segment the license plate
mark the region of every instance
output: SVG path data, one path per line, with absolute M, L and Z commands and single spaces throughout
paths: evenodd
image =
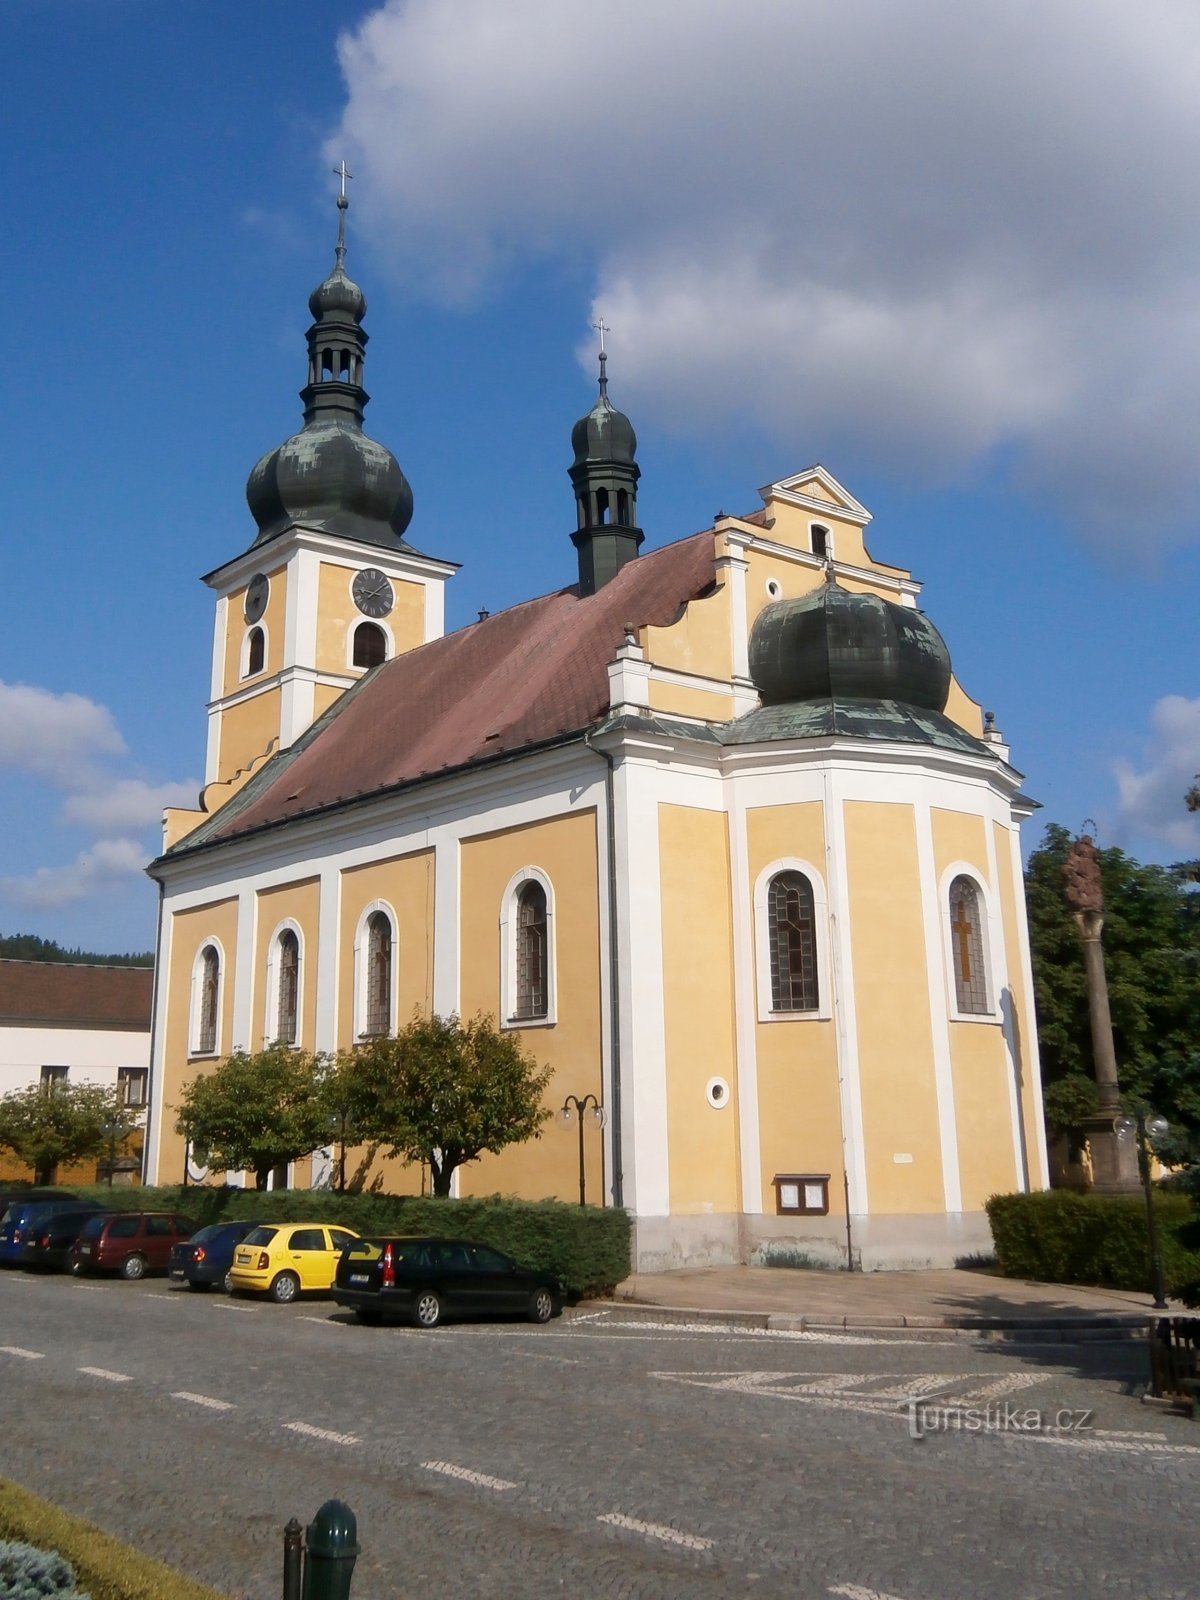
M 92 1246 L 86 1244 L 80 1247 L 80 1253 L 83 1255 L 90 1255 L 92 1252 Z
M 248 1252 L 241 1252 L 239 1251 L 237 1255 L 237 1264 L 242 1265 L 248 1265 L 251 1258 Z
M 352 1284 L 368 1284 L 370 1280 L 369 1274 L 351 1274 L 348 1281 Z
M 179 1279 L 181 1280 L 185 1278 L 185 1274 L 183 1270 L 178 1268 L 172 1268 L 170 1271 L 170 1277 L 174 1279 Z

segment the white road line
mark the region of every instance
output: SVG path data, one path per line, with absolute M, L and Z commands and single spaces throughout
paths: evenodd
M 900 1600 L 895 1596 L 856 1585 L 841 1585 L 829 1588 L 828 1593 L 835 1596 L 844 1597 L 844 1600 Z
M 711 1342 L 738 1342 L 761 1340 L 840 1346 L 929 1346 L 929 1338 L 886 1338 L 835 1332 L 753 1328 L 733 1328 L 723 1325 L 628 1322 L 611 1322 L 603 1325 L 605 1331 L 591 1329 L 576 1333 L 572 1326 L 578 1319 L 571 1319 L 560 1336 L 582 1339 L 647 1338 L 661 1340 L 663 1334 L 676 1335 L 676 1342 L 703 1335 Z M 608 1329 L 627 1330 L 619 1334 L 609 1333 Z
M 486 1474 L 478 1473 L 445 1461 L 429 1461 L 421 1464 L 424 1469 L 470 1483 L 474 1485 L 501 1491 L 513 1489 L 519 1487 L 516 1483 L 496 1478 Z
M 232 1404 L 221 1400 L 199 1394 L 186 1391 L 176 1391 L 170 1397 L 219 1411 L 228 1411 L 235 1408 Z
M 870 1375 L 864 1374 L 860 1380 L 864 1398 L 882 1402 L 892 1401 L 899 1402 L 911 1399 L 932 1398 L 937 1392 L 956 1382 L 962 1382 L 963 1374 L 917 1374 L 901 1378 L 900 1382 L 881 1388 L 870 1388 Z M 944 1398 L 939 1397 L 939 1404 L 946 1404 Z
M 77 1370 L 82 1373 L 115 1383 L 122 1383 L 133 1381 L 131 1375 L 91 1366 L 81 1366 Z
M 290 1422 L 283 1425 L 288 1429 L 308 1437 L 320 1439 L 324 1441 L 347 1445 L 356 1445 L 361 1442 L 357 1436 L 321 1428 L 301 1422 Z
M 1089 1428 L 1087 1432 L 1089 1436 L 1110 1437 L 1128 1440 L 1145 1440 L 1166 1441 L 1167 1433 L 1154 1431 L 1144 1432 L 1099 1428 Z
M 307 1315 L 302 1315 L 295 1319 L 312 1323 L 325 1327 L 334 1328 L 345 1328 L 348 1324 L 337 1322 L 328 1317 L 319 1317 Z
M 0 1346 L 0 1353 L 17 1357 L 28 1360 L 44 1359 L 44 1353 L 14 1346 Z
M 996 1400 L 1047 1381 L 1050 1375 L 1046 1373 L 1014 1373 L 980 1385 L 957 1389 L 952 1395 L 939 1397 L 939 1403 L 945 1405 L 959 1404 L 965 1407 L 977 1407 L 982 1403 Z M 966 1375 L 959 1376 L 946 1382 L 961 1382 Z
M 241 1313 L 252 1312 L 256 1309 L 253 1306 L 234 1304 L 226 1300 L 216 1300 L 211 1302 L 212 1308 L 217 1310 Z
M 683 1547 L 698 1550 L 707 1550 L 713 1547 L 714 1541 L 698 1535 L 689 1534 L 667 1526 L 646 1522 L 616 1512 L 597 1516 L 598 1521 Z

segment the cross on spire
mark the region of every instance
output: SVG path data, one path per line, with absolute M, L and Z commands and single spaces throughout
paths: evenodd
M 340 196 L 340 200 L 346 200 L 346 184 L 348 179 L 352 179 L 353 175 L 348 171 L 344 157 L 340 163 L 339 167 L 331 170 L 341 179 Z
M 592 326 L 600 335 L 599 363 L 600 367 L 599 382 L 600 394 L 602 398 L 607 399 L 607 388 L 605 334 L 612 329 L 606 324 L 602 317 Z
M 600 356 L 604 358 L 606 354 L 605 345 L 605 336 L 606 332 L 611 331 L 611 327 L 605 323 L 602 316 L 592 327 L 600 334 Z

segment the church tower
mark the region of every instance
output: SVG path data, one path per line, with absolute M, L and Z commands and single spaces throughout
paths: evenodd
M 345 271 L 346 168 L 342 163 L 334 268 L 309 297 L 308 357 L 302 429 L 260 459 L 249 475 L 245 494 L 258 531 L 250 548 L 204 577 L 217 596 L 207 751 L 205 809 L 217 809 L 265 757 L 292 744 L 358 677 L 387 659 L 441 636 L 444 630 L 444 585 L 457 566 L 422 555 L 404 538 L 414 511 L 411 488 L 392 453 L 363 433 L 366 297 Z
M 609 402 L 603 336 L 606 329 L 601 320 L 599 396 L 591 411 L 577 422 L 572 430 L 573 463 L 569 471 L 576 498 L 577 528 L 571 537 L 578 553 L 580 594 L 591 595 L 608 583 L 626 563 L 636 557 L 645 535 L 637 525 L 636 500 L 640 469 L 635 462 L 637 439 L 630 420 Z

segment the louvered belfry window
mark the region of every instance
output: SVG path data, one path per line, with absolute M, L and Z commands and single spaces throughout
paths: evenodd
M 547 902 L 545 889 L 537 881 L 529 881 L 521 888 L 517 904 L 516 1018 L 529 1020 L 547 1017 L 548 1011 Z
M 216 1048 L 220 979 L 220 958 L 217 950 L 211 944 L 204 949 L 200 979 L 200 1004 L 196 1047 L 199 1054 L 213 1054 Z
M 299 942 L 296 933 L 290 929 L 286 929 L 279 935 L 278 948 L 278 1002 L 276 1039 L 287 1044 L 295 1044 L 298 1032 L 299 966 Z
M 968 876 L 960 875 L 952 881 L 949 894 L 949 911 L 957 1009 L 964 1014 L 986 1014 L 989 1008 L 983 944 L 979 888 Z
M 772 1010 L 778 1012 L 817 1011 L 819 1004 L 819 989 L 816 953 L 814 896 L 809 880 L 799 871 L 785 871 L 771 880 L 768 897 Z
M 392 929 L 390 920 L 383 911 L 375 911 L 368 920 L 367 957 L 366 1035 L 382 1035 L 390 1032 L 392 1009 Z

